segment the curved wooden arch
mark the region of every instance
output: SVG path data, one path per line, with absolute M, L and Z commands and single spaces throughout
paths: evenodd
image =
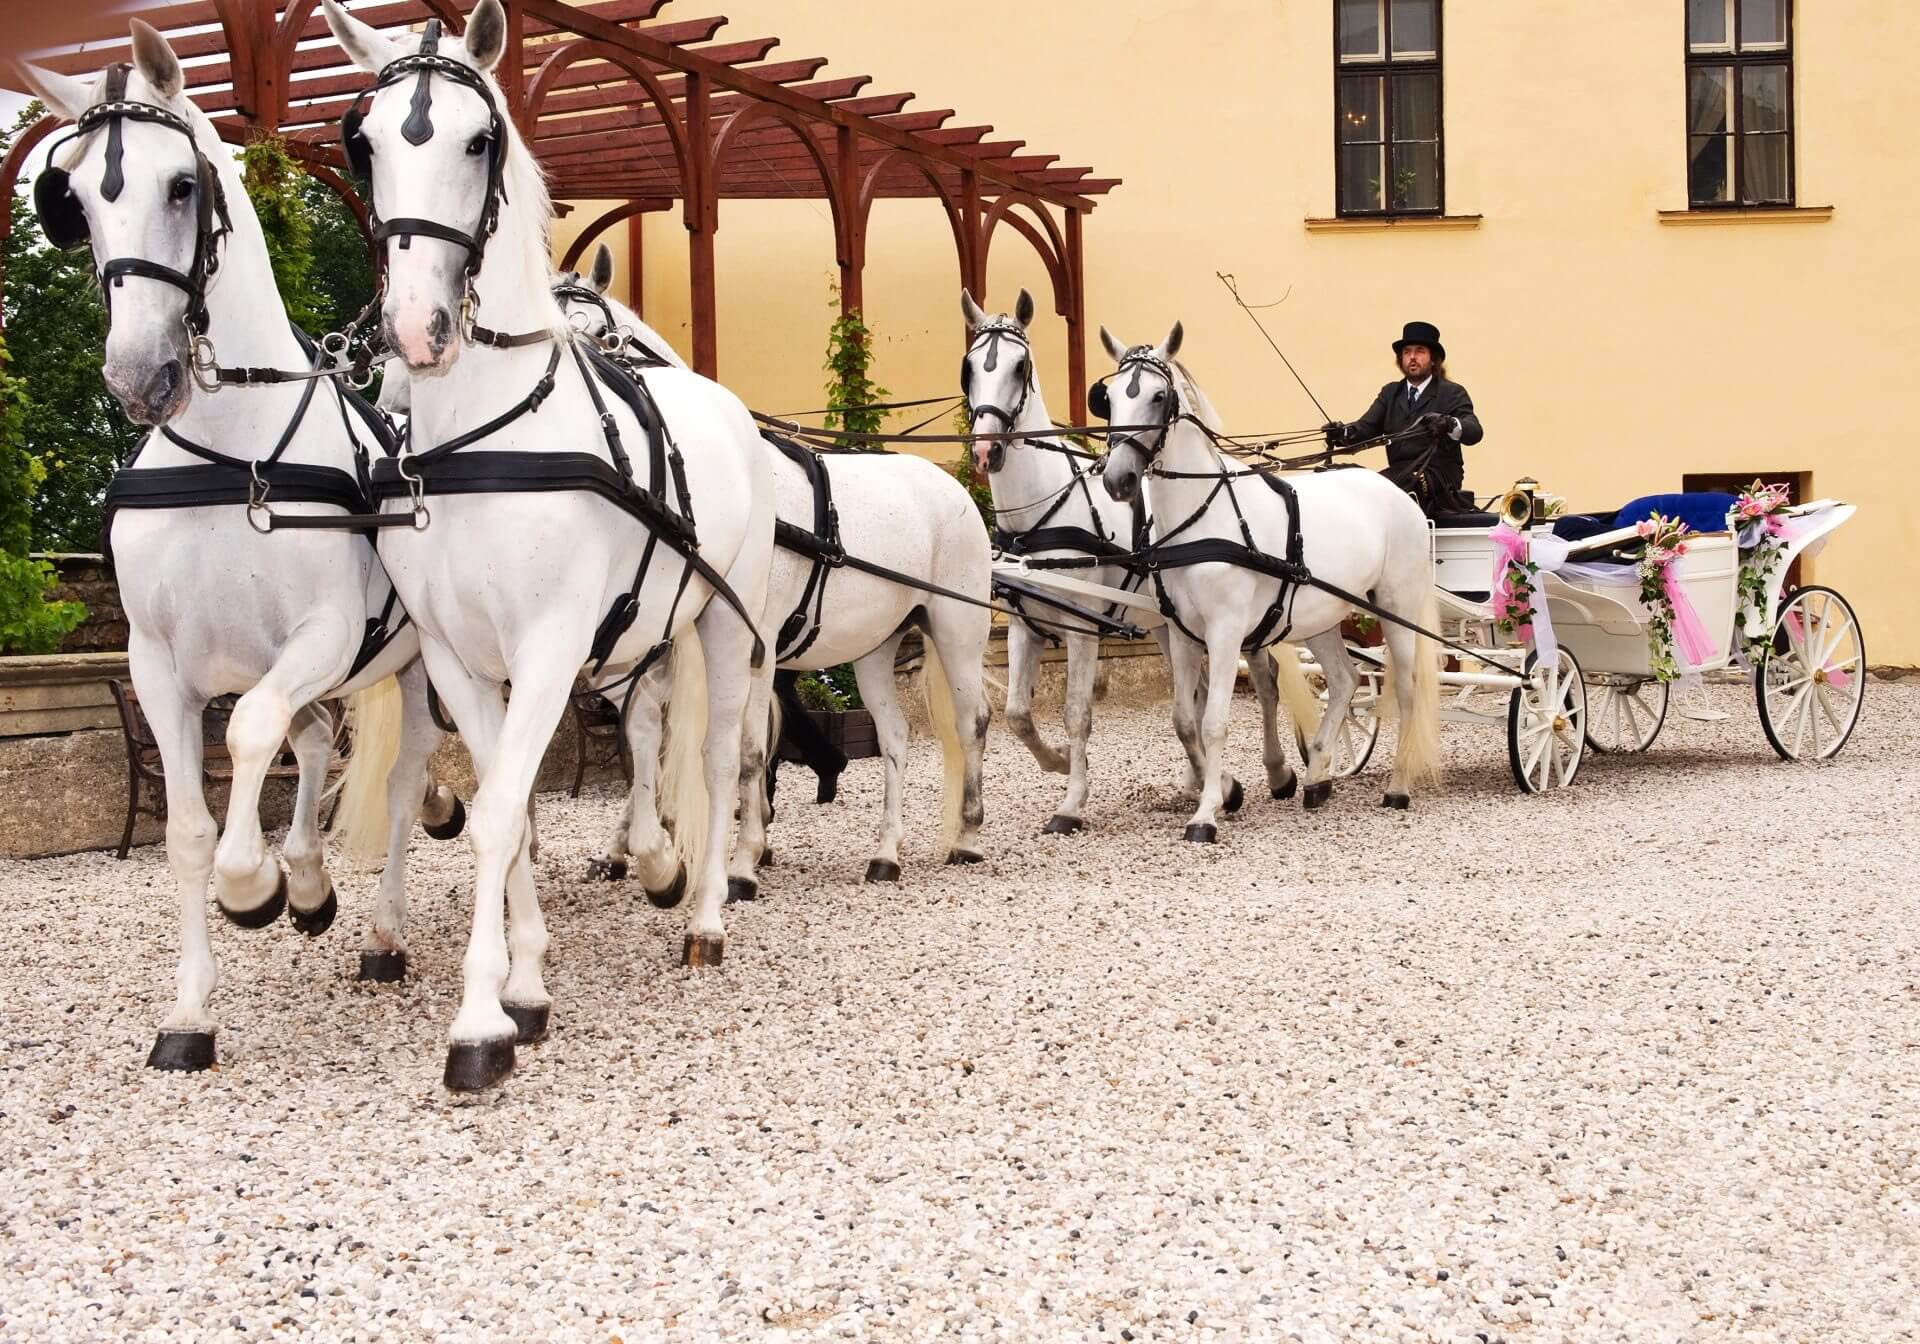
M 652 202 L 645 200 L 632 200 L 624 203 L 605 212 L 590 223 L 571 244 L 563 256 L 558 268 L 562 272 L 574 270 L 581 256 L 610 227 L 632 217 L 645 213 Z
M 557 45 L 528 86 L 523 113 L 523 125 L 534 125 L 561 72 L 585 60 L 601 59 L 619 67 L 640 84 L 660 115 L 668 134 L 683 192 L 690 186 L 689 157 L 686 130 L 674 109 L 674 105 L 654 75 L 636 58 L 622 49 L 594 39 L 580 38 Z
M 1072 288 L 1065 263 L 1065 248 L 1044 212 L 1036 210 L 1048 227 L 1046 236 L 1030 221 L 1010 211 L 1013 204 L 1027 204 L 1033 209 L 1032 203 L 1015 200 L 1009 196 L 998 198 L 982 220 L 979 260 L 982 277 L 987 271 L 993 233 L 1000 222 L 1009 223 L 1031 243 L 1047 269 L 1054 291 L 1056 314 L 1070 318 L 1074 310 Z
M 839 176 L 813 136 L 808 133 L 806 122 L 796 114 L 778 104 L 757 101 L 727 116 L 712 140 L 708 161 L 713 180 L 717 183 L 721 167 L 739 132 L 757 121 L 771 119 L 786 125 L 801 143 L 814 163 L 826 192 L 835 230 L 837 248 L 844 262 L 848 254 L 848 235 L 842 204 L 843 199 Z
M 955 244 L 962 284 L 966 284 L 972 252 L 960 204 L 940 179 L 922 159 L 908 156 L 905 161 L 929 182 L 946 213 Z M 873 161 L 860 185 L 855 207 L 859 230 L 863 238 L 882 174 L 893 159 L 903 157 L 900 149 L 888 148 Z

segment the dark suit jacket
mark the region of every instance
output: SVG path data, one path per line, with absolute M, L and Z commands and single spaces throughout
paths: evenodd
M 1480 442 L 1484 432 L 1465 387 L 1435 375 L 1411 410 L 1407 407 L 1405 378 L 1384 385 L 1365 415 L 1347 425 L 1343 441 L 1351 443 L 1399 431 L 1424 414 L 1432 413 L 1459 418 L 1463 436 L 1457 442 L 1446 432 L 1413 436 L 1388 444 L 1388 474 L 1407 486 L 1401 475 L 1412 471 L 1432 452 L 1425 469 L 1435 489 L 1434 507 L 1440 511 L 1471 508 L 1471 499 L 1464 491 L 1464 464 L 1462 448 Z M 1438 498 L 1442 493 L 1451 494 L 1452 500 Z

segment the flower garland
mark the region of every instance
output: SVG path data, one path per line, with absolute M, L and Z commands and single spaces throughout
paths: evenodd
M 1765 620 L 1771 579 L 1787 546 L 1784 518 L 1788 506 L 1789 488 L 1786 484 L 1766 484 L 1758 480 L 1737 498 L 1733 513 L 1742 547 L 1736 586 L 1735 635 L 1749 664 L 1763 666 L 1772 653 L 1773 629 Z
M 1507 559 L 1503 583 L 1497 587 L 1493 596 L 1496 628 L 1505 635 L 1524 641 L 1531 640 L 1533 636 L 1535 578 L 1539 568 L 1523 551 Z
M 1650 662 L 1655 679 L 1662 683 L 1677 680 L 1681 674 L 1674 652 L 1675 609 L 1669 577 L 1671 566 L 1686 553 L 1689 530 L 1683 522 L 1657 514 L 1637 526 L 1637 534 L 1646 544 L 1637 566 L 1641 600 L 1649 612 L 1648 630 Z

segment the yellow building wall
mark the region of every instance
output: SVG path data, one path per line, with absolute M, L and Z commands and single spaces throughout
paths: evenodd
M 1332 0 L 1074 0 L 814 5 L 785 0 L 729 0 L 727 37 L 779 34 L 779 57 L 829 55 L 828 75 L 870 72 L 873 92 L 914 89 L 917 107 L 955 107 L 954 124 L 994 123 L 995 135 L 1126 180 L 1088 217 L 1088 369 L 1110 368 L 1096 336 L 1102 322 L 1127 341 L 1157 339 L 1182 319 L 1187 360 L 1236 433 L 1314 427 L 1322 419 L 1214 277 L 1230 271 L 1261 314 L 1333 417 L 1355 418 L 1392 371 L 1387 343 L 1411 317 L 1441 326 L 1454 376 L 1471 390 L 1488 434 L 1468 455 L 1468 485 L 1485 495 L 1529 473 L 1582 509 L 1679 486 L 1683 472 L 1809 473 L 1813 491 L 1863 505 L 1808 576 L 1842 589 L 1861 612 L 1872 661 L 1920 665 L 1913 587 L 1920 474 L 1909 428 L 1920 381 L 1905 370 L 1920 307 L 1911 230 L 1920 213 L 1920 157 L 1907 130 L 1920 118 L 1920 4 L 1912 0 L 1800 0 L 1795 6 L 1795 151 L 1799 205 L 1833 207 L 1830 220 L 1674 226 L 1658 213 L 1686 207 L 1684 0 L 1443 0 L 1447 213 L 1482 216 L 1476 228 L 1317 232 L 1304 221 L 1333 215 Z M 818 406 L 834 269 L 831 225 L 824 202 L 724 203 L 718 244 L 720 377 L 752 404 L 778 411 Z M 962 341 L 952 240 L 936 202 L 880 202 L 870 227 L 866 316 L 878 335 L 878 379 L 899 398 L 951 393 Z M 1065 401 L 1064 334 L 1043 269 L 1022 237 L 1003 226 L 991 251 L 988 309 L 1006 310 L 1023 284 L 1040 300 L 1039 360 L 1055 418 L 1081 418 Z M 688 348 L 686 244 L 678 212 L 646 219 L 643 299 L 649 321 Z M 597 206 L 563 221 L 561 247 Z

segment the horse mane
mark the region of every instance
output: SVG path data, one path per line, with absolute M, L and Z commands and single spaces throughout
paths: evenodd
M 1195 415 L 1208 429 L 1218 432 L 1222 430 L 1223 423 L 1216 409 L 1206 395 L 1199 387 L 1193 375 L 1182 362 L 1174 360 L 1172 365 L 1180 382 L 1179 392 L 1182 403 L 1190 407 Z
M 544 171 L 532 154 L 512 116 L 501 115 L 506 138 L 501 180 L 505 197 L 501 209 L 500 233 L 512 227 L 531 228 L 536 245 L 520 248 L 513 262 L 525 272 L 514 278 L 509 288 L 540 308 L 540 321 L 557 336 L 566 339 L 571 330 L 560 304 L 552 297 L 550 236 L 554 210 Z M 489 72 L 476 70 L 499 109 L 509 106 L 501 87 Z M 490 246 L 487 259 L 492 260 L 501 254 Z

